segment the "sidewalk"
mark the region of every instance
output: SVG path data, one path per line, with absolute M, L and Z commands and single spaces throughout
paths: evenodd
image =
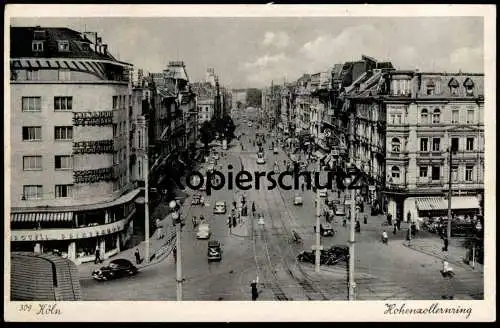
M 142 242 L 134 247 L 126 249 L 111 257 L 103 261 L 103 263 L 97 264 L 93 262 L 83 263 L 77 266 L 78 268 L 80 279 L 87 279 L 91 277 L 92 271 L 99 267 L 107 265 L 111 260 L 120 258 L 121 259 L 127 259 L 140 269 L 157 263 L 165 259 L 170 253 L 173 247 L 175 240 L 175 232 L 170 232 L 165 228 L 172 222 L 169 214 L 160 223 L 163 228 L 164 238 L 160 239 L 158 237 L 158 230 L 156 230 L 150 238 L 150 263 L 146 264 L 144 260 L 145 241 Z M 139 249 L 141 258 L 144 261 L 140 264 L 136 265 L 135 253 L 135 249 Z
M 458 245 L 454 245 L 451 242 L 448 246 L 448 252 L 442 251 L 443 244 L 442 240 L 437 237 L 432 238 L 418 239 L 412 239 L 410 242 L 406 241 L 402 244 L 407 247 L 416 251 L 432 256 L 441 260 L 447 259 L 450 264 L 471 270 L 483 273 L 484 269 L 482 264 L 476 262 L 473 268 L 471 263 L 467 265 L 464 261 L 466 254 L 466 248 Z

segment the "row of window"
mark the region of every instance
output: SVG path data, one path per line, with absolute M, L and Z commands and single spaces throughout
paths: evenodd
M 28 97 L 22 97 L 22 112 L 41 112 L 41 96 L 30 96 Z M 70 111 L 74 108 L 72 106 L 73 100 L 73 96 L 55 96 L 54 99 L 54 111 Z M 113 96 L 113 105 L 112 103 L 113 109 L 125 109 L 127 105 L 127 95 L 122 96 Z M 129 95 L 129 104 L 131 104 L 131 95 Z
M 42 126 L 26 126 L 22 128 L 22 135 L 23 141 L 38 141 L 42 140 Z M 68 141 L 73 139 L 73 126 L 55 126 L 54 129 L 54 139 L 60 141 Z
M 42 160 L 42 156 L 36 155 L 30 156 L 23 156 L 23 171 L 41 170 L 43 169 Z M 72 155 L 56 155 L 54 158 L 54 168 L 57 170 L 65 170 L 73 168 L 73 159 Z
M 67 40 L 59 40 L 57 41 L 58 47 L 58 51 L 61 52 L 69 52 L 70 50 L 69 41 Z M 32 43 L 32 50 L 35 52 L 43 52 L 44 48 L 44 41 L 42 40 L 33 40 Z
M 420 124 L 441 124 L 441 110 L 437 108 L 430 113 L 426 108 L 423 108 L 420 113 Z M 395 125 L 399 125 L 403 124 L 403 118 L 402 114 L 398 113 L 389 114 L 389 118 L 388 123 Z M 456 109 L 451 111 L 452 113 L 451 123 L 456 124 L 463 123 L 464 119 L 460 114 L 460 110 Z M 471 124 L 475 123 L 475 110 L 469 109 L 466 114 L 465 121 L 466 124 Z
M 432 166 L 429 173 L 429 166 L 419 166 L 419 178 L 428 178 L 430 177 L 432 181 L 439 181 L 441 178 L 441 166 Z M 473 178 L 474 166 L 470 165 L 465 167 L 465 181 L 472 182 Z M 401 174 L 400 172 L 400 168 L 394 165 L 391 169 L 391 175 L 393 179 L 400 179 Z M 458 166 L 452 166 L 451 171 L 452 169 L 452 181 L 459 181 L 458 172 Z
M 437 137 L 435 138 L 420 138 L 420 151 L 424 152 L 428 151 L 441 151 L 441 138 Z M 401 152 L 401 142 L 399 138 L 393 138 L 391 141 L 391 151 L 397 153 Z M 474 151 L 475 137 L 466 137 L 466 144 L 465 151 Z M 459 139 L 461 138 L 455 137 L 451 137 L 451 147 L 452 151 L 459 151 Z M 430 139 L 432 140 L 432 144 L 430 144 Z M 430 145 L 432 145 L 432 149 L 430 150 Z
M 113 137 L 117 137 L 127 133 L 127 126 L 126 121 L 123 121 L 118 124 L 113 123 Z
M 23 200 L 34 200 L 43 198 L 43 185 L 23 185 Z M 72 197 L 72 190 L 73 184 L 65 184 L 63 185 L 55 185 L 55 198 L 65 198 Z
M 22 97 L 22 112 L 41 112 L 41 97 Z M 69 96 L 58 96 L 54 98 L 54 111 L 72 111 L 72 103 L 73 97 Z
M 39 81 L 40 79 L 40 70 L 38 69 L 28 69 L 30 70 L 26 70 L 26 80 L 35 81 Z M 58 69 L 58 80 L 61 81 L 70 81 L 71 79 L 71 70 L 67 69 Z

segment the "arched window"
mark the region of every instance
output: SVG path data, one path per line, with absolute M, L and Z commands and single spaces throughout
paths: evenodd
M 394 152 L 399 153 L 401 149 L 401 143 L 399 139 L 397 138 L 393 138 L 391 142 L 391 146 L 392 152 Z
M 435 110 L 434 108 L 432 119 L 433 124 L 437 124 L 440 123 L 440 109 L 436 108 Z
M 393 166 L 391 170 L 391 174 L 393 179 L 399 179 L 400 177 L 400 171 L 399 167 L 395 166 Z
M 428 110 L 425 108 L 421 110 L 421 123 L 426 124 L 428 124 Z

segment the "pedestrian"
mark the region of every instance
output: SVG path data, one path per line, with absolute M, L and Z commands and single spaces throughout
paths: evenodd
M 393 234 L 396 235 L 397 231 L 397 224 L 394 224 Z
M 367 224 L 367 219 L 368 219 L 366 214 L 365 216 L 364 214 L 364 224 Z
M 397 228 L 400 232 L 401 229 L 401 219 L 398 218 L 396 222 Z
M 256 279 L 257 280 L 253 280 L 250 285 L 251 287 L 252 301 L 256 301 L 259 295 L 258 292 L 257 288 L 258 280 L 258 275 Z
M 254 217 L 256 210 L 255 203 L 253 200 L 252 205 L 252 213 Z
M 390 227 L 392 224 L 392 215 L 393 214 L 389 213 L 387 215 L 387 222 Z
M 359 220 L 356 220 L 355 226 L 355 230 L 356 232 L 360 232 L 360 225 Z
M 196 228 L 197 223 L 196 216 L 193 216 L 192 220 L 193 228 L 193 229 Z
M 136 263 L 136 264 L 140 264 L 141 263 L 141 259 L 139 250 L 137 247 L 134 254 L 135 255 Z
M 228 222 L 227 220 L 229 229 L 231 232 L 232 224 L 232 219 L 231 215 L 228 215 Z
M 443 252 L 448 252 L 448 247 L 449 241 L 447 237 L 445 236 L 443 240 L 444 244 L 444 245 L 442 249 Z
M 100 249 L 98 245 L 97 244 L 95 251 L 95 264 L 100 263 L 102 263 L 102 261 L 100 257 Z
M 237 223 L 237 219 L 235 215 L 234 217 L 233 215 L 232 220 L 233 227 L 236 227 Z

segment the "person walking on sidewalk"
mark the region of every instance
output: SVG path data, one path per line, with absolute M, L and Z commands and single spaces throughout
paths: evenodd
M 255 216 L 256 209 L 254 200 L 252 203 L 252 216 Z
M 259 278 L 257 275 L 256 280 L 253 280 L 250 285 L 251 287 L 252 301 L 256 301 L 259 295 L 257 288 L 258 280 L 259 282 Z
M 98 245 L 97 244 L 95 251 L 95 264 L 100 263 L 104 262 L 103 261 L 100 256 L 100 249 Z
M 141 263 L 141 259 L 139 250 L 137 247 L 134 254 L 135 255 L 136 263 L 136 264 L 140 264 Z

